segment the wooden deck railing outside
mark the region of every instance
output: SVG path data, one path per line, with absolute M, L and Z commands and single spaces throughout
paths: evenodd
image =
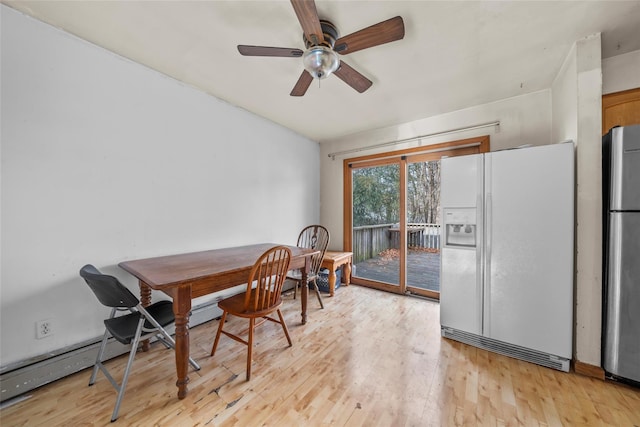
M 380 225 L 362 226 L 353 228 L 353 262 L 356 263 L 376 256 L 381 252 L 388 249 L 399 249 L 399 228 L 398 224 L 382 224 Z M 407 243 L 410 248 L 424 248 L 440 250 L 440 224 L 418 223 L 409 223 L 407 226 Z

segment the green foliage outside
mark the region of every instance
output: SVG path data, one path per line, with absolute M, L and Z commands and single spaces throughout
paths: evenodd
M 353 227 L 386 224 L 400 223 L 400 208 L 399 204 L 400 182 L 400 170 L 398 164 L 386 165 L 353 170 Z M 407 172 L 407 222 L 412 223 L 435 223 L 439 221 L 440 161 L 410 163 Z
M 399 222 L 399 164 L 358 169 L 353 172 L 353 227 L 363 226 L 395 223 Z

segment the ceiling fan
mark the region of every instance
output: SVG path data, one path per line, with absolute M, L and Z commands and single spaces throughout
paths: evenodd
M 368 48 L 402 39 L 404 35 L 404 20 L 399 16 L 389 19 L 342 37 L 338 37 L 337 28 L 329 21 L 319 19 L 314 0 L 290 0 L 303 30 L 303 38 L 306 50 L 294 48 L 289 48 L 243 45 L 238 45 L 238 51 L 245 56 L 298 57 L 302 57 L 305 69 L 302 73 L 290 94 L 292 96 L 303 96 L 314 78 L 323 79 L 334 74 L 357 91 L 361 93 L 367 90 L 372 84 L 370 80 L 338 58 L 337 54 L 344 55 Z

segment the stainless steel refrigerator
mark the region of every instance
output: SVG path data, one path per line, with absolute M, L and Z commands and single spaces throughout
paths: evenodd
M 603 367 L 607 376 L 640 384 L 640 125 L 613 128 L 603 139 L 603 322 Z
M 568 372 L 572 355 L 573 317 L 574 226 L 574 145 L 570 142 L 441 159 L 441 200 L 443 224 L 442 231 L 440 316 L 442 336 L 492 351 Z

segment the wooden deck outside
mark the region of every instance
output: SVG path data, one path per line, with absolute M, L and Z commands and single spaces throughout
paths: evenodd
M 407 284 L 411 286 L 434 291 L 439 292 L 440 288 L 440 252 L 431 252 L 423 250 L 409 249 L 407 261 Z M 396 250 L 387 250 L 375 257 L 356 263 L 355 268 L 352 274 L 360 277 L 393 284 L 398 284 L 399 280 L 399 257 Z

